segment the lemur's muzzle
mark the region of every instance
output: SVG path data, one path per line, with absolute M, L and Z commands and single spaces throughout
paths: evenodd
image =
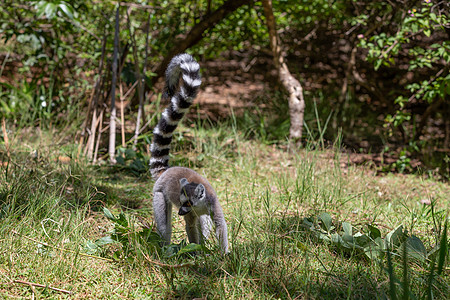
M 191 213 L 192 208 L 190 207 L 181 207 L 179 210 L 178 214 L 181 215 L 185 215 L 189 213 L 190 211 Z
M 185 215 L 189 213 L 190 211 L 191 213 L 192 208 L 192 204 L 191 200 L 189 200 L 182 204 L 182 205 L 179 210 L 178 214 L 181 215 Z

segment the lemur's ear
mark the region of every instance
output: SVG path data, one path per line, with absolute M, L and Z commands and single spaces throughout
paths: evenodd
M 206 192 L 205 188 L 203 184 L 198 184 L 195 190 L 194 194 L 197 199 L 201 200 L 205 198 L 206 196 Z
M 180 178 L 180 184 L 181 188 L 182 188 L 189 183 L 187 179 L 186 178 L 182 178 L 181 180 Z

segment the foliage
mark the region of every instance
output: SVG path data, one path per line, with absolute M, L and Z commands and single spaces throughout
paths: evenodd
M 439 276 L 442 275 L 444 264 L 450 260 L 449 243 L 447 238 L 448 232 L 448 219 L 446 216 L 442 231 L 439 232 L 440 239 L 433 249 L 428 251 L 419 237 L 413 235 L 409 235 L 401 224 L 388 233 L 383 240 L 381 231 L 376 225 L 372 224 L 367 225 L 366 233 L 363 233 L 347 222 L 342 222 L 341 227 L 343 231 L 338 231 L 331 217 L 328 213 L 324 212 L 319 215 L 303 219 L 302 226 L 308 231 L 319 241 L 329 243 L 341 250 L 350 253 L 363 253 L 369 260 L 374 260 L 380 264 L 386 259 L 389 265 L 385 270 L 389 276 L 390 284 L 390 294 L 392 299 L 396 299 L 399 294 L 398 287 L 401 287 L 404 298 L 416 297 L 411 293 L 408 281 L 408 275 L 410 268 L 407 261 L 412 260 L 419 264 L 428 270 L 427 279 L 427 286 L 420 298 L 432 298 L 433 285 L 442 285 L 443 279 Z M 402 257 L 403 277 L 403 282 L 401 282 L 394 276 L 394 268 L 392 260 L 395 256 Z M 297 246 L 301 249 L 308 249 L 300 240 Z M 430 210 L 434 216 L 433 207 Z M 436 261 L 438 261 L 438 266 L 436 271 Z
M 105 217 L 115 225 L 109 235 L 100 238 L 93 242 L 87 242 L 85 248 L 89 254 L 95 254 L 102 251 L 103 247 L 107 245 L 119 244 L 121 247 L 112 254 L 112 258 L 116 260 L 124 260 L 130 262 L 136 259 L 141 259 L 147 255 L 152 255 L 167 259 L 173 257 L 175 257 L 189 253 L 195 253 L 207 250 L 203 245 L 191 244 L 187 244 L 183 241 L 182 243 L 163 246 L 163 243 L 160 237 L 151 227 L 145 226 L 140 230 L 134 227 L 132 219 L 127 219 L 126 215 L 122 212 L 116 218 L 106 207 L 102 209 Z
M 405 93 L 396 97 L 394 102 L 397 106 L 396 114 L 387 114 L 385 120 L 387 124 L 391 125 L 395 128 L 400 126 L 408 132 L 408 128 L 404 123 L 416 122 L 409 108 L 418 101 L 430 105 L 446 98 L 450 93 L 450 76 L 448 67 L 450 62 L 450 43 L 445 40 L 433 38 L 447 35 L 446 30 L 450 21 L 445 5 L 437 4 L 429 1 L 420 1 L 417 8 L 409 7 L 407 13 L 403 9 L 395 33 L 386 32 L 376 33 L 370 36 L 358 35 L 359 41 L 359 46 L 368 50 L 367 60 L 374 65 L 375 70 L 379 70 L 382 66 L 388 68 L 400 63 L 403 59 L 408 61 L 410 72 L 419 72 L 427 74 L 424 79 L 404 85 Z M 414 141 L 418 138 L 418 133 L 410 130 L 408 138 Z M 421 132 L 423 128 L 418 127 L 414 130 Z M 421 118 L 427 118 L 423 112 Z M 404 95 L 409 92 L 408 96 Z
M 148 157 L 144 156 L 142 151 L 136 151 L 130 148 L 123 148 L 121 147 L 117 150 L 118 154 L 116 158 L 119 168 L 123 168 L 131 171 L 134 175 L 138 176 L 142 174 L 147 172 L 149 164 Z

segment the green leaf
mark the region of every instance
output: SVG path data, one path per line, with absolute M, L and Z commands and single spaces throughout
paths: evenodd
M 199 251 L 203 249 L 202 245 L 197 244 L 193 243 L 190 243 L 182 248 L 178 251 L 177 255 L 180 255 L 186 253 L 192 252 Z
M 348 235 L 352 236 L 352 226 L 351 224 L 347 222 L 343 222 L 342 225 L 344 232 Z
M 124 166 L 125 166 L 125 161 L 123 157 L 121 156 L 116 156 L 116 162 L 121 165 Z
M 332 220 L 331 216 L 327 213 L 324 212 L 319 215 L 319 219 L 321 220 L 323 225 L 324 225 L 326 231 L 329 232 L 331 228 L 332 224 Z
M 106 218 L 107 217 L 109 220 L 116 221 L 117 218 L 105 207 L 103 208 L 103 212 Z
M 419 260 L 423 262 L 427 257 L 427 252 L 425 247 L 422 241 L 417 237 L 413 235 L 406 240 L 406 247 L 408 255 Z
M 373 239 L 375 240 L 377 238 L 381 237 L 381 231 L 376 227 L 372 225 L 368 225 L 369 232 L 369 236 Z
M 367 245 L 371 240 L 370 239 L 368 236 L 359 232 L 358 232 L 353 236 L 354 240 L 354 241 L 358 246 L 363 247 Z
M 371 259 L 380 259 L 384 254 L 384 244 L 383 240 L 379 237 L 378 236 L 375 240 L 375 241 L 369 243 L 364 249 L 364 251 L 365 255 Z
M 342 237 L 342 242 L 343 240 L 342 246 L 346 248 L 352 249 L 358 246 L 355 244 L 353 236 L 349 235 L 346 233 L 344 233 Z
M 97 244 L 90 241 L 88 241 L 84 247 L 85 252 L 88 254 L 95 254 L 97 251 L 99 247 Z
M 55 13 L 57 9 L 57 6 L 55 4 L 51 3 L 46 3 L 45 7 L 44 8 L 44 12 L 47 19 L 51 19 L 55 17 Z
M 343 244 L 343 241 L 340 235 L 336 233 L 333 233 L 331 236 L 331 241 L 335 244 L 339 245 Z
M 376 60 L 374 65 L 374 69 L 377 71 L 383 63 L 383 60 L 379 59 L 380 60 Z
M 310 230 L 312 230 L 314 228 L 314 224 L 312 219 L 310 218 L 304 218 L 302 223 L 302 227 L 306 228 Z
M 95 244 L 100 247 L 104 245 L 116 243 L 116 241 L 111 238 L 113 237 L 109 236 L 104 236 L 106 237 L 103 237 L 95 241 Z
M 114 252 L 113 255 L 113 259 L 118 260 L 122 259 L 121 258 L 121 254 L 124 252 L 120 250 L 118 250 Z
M 403 225 L 400 225 L 395 229 L 388 233 L 385 239 L 385 242 L 387 249 L 391 249 L 395 246 L 396 247 L 400 246 L 405 239 L 406 237 L 405 233 L 403 231 Z
M 72 7 L 70 7 L 67 3 L 63 2 L 59 4 L 59 7 L 68 18 L 72 20 L 74 19 L 73 11 Z
M 439 275 L 442 273 L 444 264 L 446 259 L 446 257 L 448 254 L 448 249 L 447 232 L 448 222 L 448 218 L 446 218 L 446 219 L 443 230 L 440 243 L 439 258 L 438 263 L 437 274 Z

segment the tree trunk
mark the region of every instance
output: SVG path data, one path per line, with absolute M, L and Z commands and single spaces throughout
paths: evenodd
M 288 99 L 290 115 L 290 141 L 299 144 L 301 141 L 304 118 L 305 102 L 303 96 L 303 90 L 300 83 L 290 72 L 282 54 L 278 36 L 276 29 L 276 22 L 273 13 L 272 4 L 272 0 L 263 0 L 262 2 L 266 19 L 270 40 L 270 44 L 273 55 L 275 67 L 277 68 L 279 81 L 289 94 L 289 99 Z
M 118 56 L 119 40 L 119 16 L 120 4 L 119 4 L 116 11 L 115 22 L 115 27 L 114 46 L 112 66 L 112 72 L 111 95 L 111 100 L 110 123 L 110 128 L 109 147 L 109 151 L 110 163 L 114 164 L 116 163 L 115 154 L 116 126 L 116 118 L 115 95 L 115 91 L 117 79 L 118 64 L 117 60 Z

